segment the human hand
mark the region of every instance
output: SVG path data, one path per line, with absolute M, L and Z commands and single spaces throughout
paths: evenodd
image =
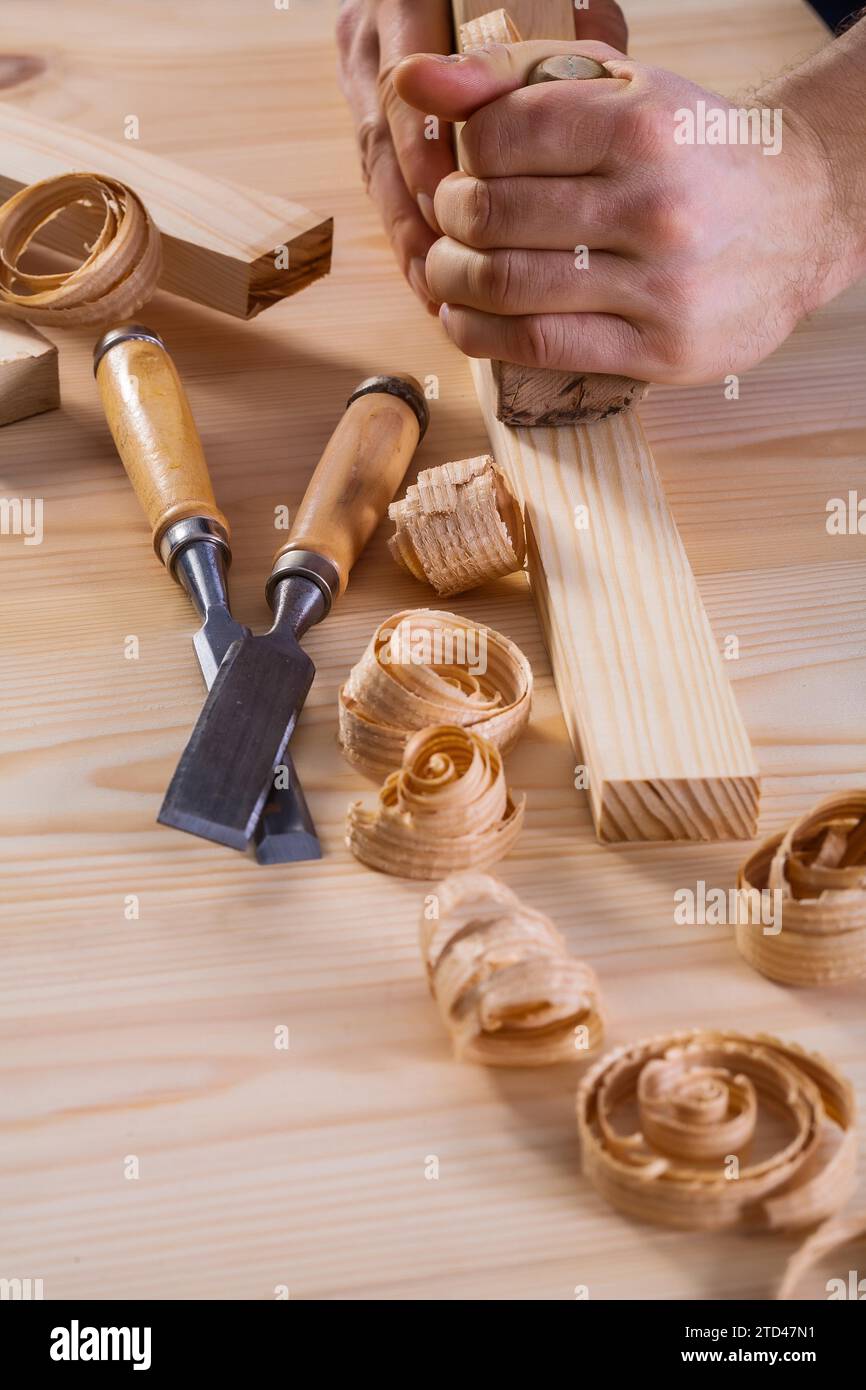
M 784 105 L 782 149 L 768 156 L 759 143 L 691 144 L 675 140 L 682 110 L 732 109 L 731 103 L 672 73 L 630 60 L 606 44 L 535 42 L 492 47 L 449 60 L 419 54 L 404 61 L 393 75 L 397 92 L 408 104 L 451 121 L 466 120 L 460 139 L 462 172 L 449 174 L 438 187 L 433 207 L 444 235 L 427 254 L 427 281 L 450 336 L 469 356 L 491 357 L 535 367 L 618 374 L 660 382 L 698 383 L 747 369 L 779 345 L 803 315 L 827 297 L 833 195 L 820 143 L 792 106 Z M 580 52 L 603 63 L 611 78 L 524 84 L 536 63 L 552 54 Z M 577 268 L 576 247 L 589 247 L 586 268 Z
M 435 313 L 439 305 L 432 302 L 425 278 L 425 257 L 441 231 L 435 217 L 433 199 L 440 180 L 455 169 L 450 123 L 440 119 L 438 133 L 431 139 L 427 113 L 410 106 L 397 94 L 391 77 L 396 66 L 405 56 L 419 52 L 449 54 L 453 45 L 450 0 L 345 0 L 337 24 L 338 66 L 341 87 L 354 115 L 364 180 L 378 208 L 400 267 L 419 298 Z M 589 10 L 575 11 L 575 32 L 579 38 L 597 39 L 626 46 L 626 26 L 615 0 L 594 0 Z

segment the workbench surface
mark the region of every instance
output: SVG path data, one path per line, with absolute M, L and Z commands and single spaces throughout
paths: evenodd
M 295 1298 L 571 1298 L 580 1284 L 595 1298 L 768 1298 L 796 1237 L 679 1234 L 627 1221 L 581 1179 L 573 1100 L 580 1067 L 506 1073 L 455 1064 L 422 975 L 416 933 L 424 885 L 383 878 L 355 863 L 342 843 L 347 803 L 375 789 L 348 767 L 335 746 L 337 688 L 378 622 L 397 609 L 432 602 L 428 591 L 393 566 L 382 528 L 330 619 L 306 640 L 319 672 L 292 748 L 325 849 L 322 862 L 268 869 L 154 823 L 161 796 L 202 701 L 189 602 L 161 569 L 101 413 L 91 372 L 92 332 L 70 331 L 61 340 L 62 409 L 0 430 L 0 492 L 45 498 L 43 545 L 3 535 L 0 847 L 3 908 L 0 1276 L 43 1278 L 45 1296 L 272 1299 L 281 1285 Z M 351 123 L 334 80 L 333 3 L 114 3 L 108 24 L 103 0 L 4 0 L 0 96 L 36 113 L 122 140 L 125 116 L 139 115 L 141 147 L 336 215 L 333 275 L 247 324 L 162 295 L 146 311 L 174 353 L 205 443 L 218 497 L 234 525 L 233 599 L 237 618 L 262 630 L 276 506 L 294 507 L 352 386 L 388 368 L 440 381 L 418 466 L 485 452 L 486 442 L 466 363 L 403 285 L 359 178 Z M 722 386 L 654 390 L 640 410 L 718 640 L 736 633 L 741 656 L 728 666 L 764 779 L 762 834 L 777 828 L 829 792 L 866 781 L 866 571 L 863 538 L 827 535 L 826 501 L 866 484 L 866 289 L 861 285 L 812 318 L 727 401 Z M 610 1044 L 701 1024 L 772 1033 L 826 1053 L 866 1095 L 864 987 L 793 991 L 764 980 L 740 959 L 729 928 L 673 925 L 676 888 L 731 885 L 747 846 L 598 846 L 574 768 L 526 580 L 518 575 L 452 602 L 455 609 L 507 632 L 531 658 L 538 685 L 531 726 L 508 762 L 509 782 L 529 795 L 525 833 L 496 873 L 561 926 L 573 950 L 597 969 L 608 1011 Z M 629 0 L 633 54 L 730 93 L 756 83 L 823 42 L 820 24 L 799 0 Z M 127 637 L 138 637 L 139 659 L 124 657 Z M 289 1028 L 289 1050 L 274 1047 L 279 1027 Z

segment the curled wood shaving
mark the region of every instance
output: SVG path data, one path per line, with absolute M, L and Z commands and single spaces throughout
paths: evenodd
M 529 718 L 533 675 L 528 661 L 518 647 L 502 634 L 443 610 L 403 610 L 386 619 L 375 631 L 361 659 L 352 670 L 339 695 L 339 741 L 346 758 L 377 780 L 400 766 L 407 741 L 415 731 L 442 723 L 474 729 L 505 752 L 513 745 Z
M 818 985 L 840 983 L 866 974 L 866 791 L 836 794 L 793 823 L 786 831 L 767 840 L 742 867 L 737 883 L 747 905 L 756 892 L 777 892 L 781 929 L 775 934 L 765 932 L 758 910 L 742 911 L 735 931 L 738 948 L 751 965 L 771 978 L 792 985 Z
M 521 36 L 506 9 L 502 8 L 487 13 L 475 19 L 468 21 L 461 25 L 459 31 L 460 51 L 464 53 L 480 48 L 492 43 L 517 42 L 521 41 Z
M 850 1244 L 859 1243 L 866 1245 L 866 1210 L 859 1213 L 826 1221 L 813 1232 L 788 1261 L 776 1298 L 780 1301 L 791 1299 L 803 1276 L 811 1270 L 827 1255 Z M 846 1269 L 836 1276 L 848 1282 Z M 862 1298 L 858 1291 L 854 1297 Z
M 525 906 L 508 887 L 485 873 L 467 872 L 448 877 L 425 903 L 420 925 L 420 943 L 431 992 L 453 1040 L 455 1055 L 463 1060 L 498 1066 L 531 1066 L 578 1060 L 600 1046 L 603 1035 L 598 986 L 592 968 L 569 954 L 564 940 L 548 917 Z M 431 906 L 435 906 L 436 916 L 430 920 Z
M 394 558 L 417 579 L 428 581 L 440 596 L 451 596 L 523 568 L 525 557 L 525 538 L 521 510 L 508 484 L 489 455 L 447 463 L 421 472 L 416 483 L 409 486 L 405 498 L 389 506 L 389 517 L 396 522 L 396 533 L 388 542 Z
M 804 1227 L 833 1214 L 853 1190 L 856 1154 L 855 1103 L 852 1087 L 822 1058 L 768 1036 L 699 1030 L 648 1039 L 611 1052 L 592 1067 L 578 1090 L 577 1107 L 585 1173 L 611 1204 L 630 1215 L 678 1228 L 710 1230 L 740 1226 L 776 1229 Z
M 406 744 L 401 768 L 387 777 L 373 812 L 355 802 L 348 813 L 347 844 L 356 857 L 371 867 L 399 876 L 424 879 L 435 878 L 461 868 L 485 867 L 509 852 L 522 827 L 525 797 L 514 799 L 506 786 L 500 753 L 490 741 L 455 725 L 441 725 L 419 731 Z
M 140 200 L 129 188 L 112 178 L 92 173 L 70 173 L 36 183 L 20 190 L 0 207 L 0 311 L 12 317 L 50 326 L 97 326 L 129 317 L 149 299 L 155 290 L 161 269 L 160 234 Z M 59 213 L 76 203 L 103 208 L 102 226 L 82 264 L 71 271 L 54 274 L 31 274 L 20 268 L 20 260 L 41 227 Z

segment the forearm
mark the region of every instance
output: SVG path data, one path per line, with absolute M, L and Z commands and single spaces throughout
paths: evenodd
M 758 93 L 762 104 L 782 110 L 783 129 L 788 121 L 812 139 L 827 179 L 827 244 L 816 248 L 816 257 L 824 262 L 818 290 L 818 304 L 829 300 L 866 271 L 866 10 L 858 22 L 798 68 L 775 79 Z

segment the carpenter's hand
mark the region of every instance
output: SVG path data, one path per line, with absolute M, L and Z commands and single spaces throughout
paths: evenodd
M 767 155 L 760 144 L 677 143 L 676 132 L 686 130 L 680 110 L 728 110 L 730 103 L 667 71 L 643 66 L 605 45 L 532 42 L 491 48 L 446 63 L 424 54 L 408 58 L 395 73 L 396 92 L 413 107 L 452 120 L 466 120 L 461 137 L 462 173 L 451 173 L 437 188 L 434 211 L 444 234 L 427 255 L 427 282 L 451 337 L 465 353 L 542 367 L 620 374 L 661 382 L 698 383 L 750 367 L 779 345 L 803 314 L 827 297 L 827 259 L 833 244 L 833 198 L 825 159 L 810 126 L 785 105 L 781 151 Z M 611 79 L 556 81 L 525 87 L 526 78 L 541 58 L 576 51 L 603 62 Z
M 448 54 L 453 46 L 450 0 L 345 0 L 340 12 L 337 29 L 340 84 L 354 115 L 364 176 L 403 271 L 418 296 L 435 312 L 425 280 L 424 260 L 439 231 L 432 202 L 439 180 L 455 169 L 450 124 L 440 119 L 437 135 L 434 123 L 424 117 L 439 115 L 432 106 L 427 113 L 407 105 L 396 92 L 392 80 L 393 69 L 407 55 L 420 52 Z M 577 36 L 625 45 L 626 31 L 619 6 L 611 0 L 594 0 L 589 10 L 575 11 L 575 29 Z

